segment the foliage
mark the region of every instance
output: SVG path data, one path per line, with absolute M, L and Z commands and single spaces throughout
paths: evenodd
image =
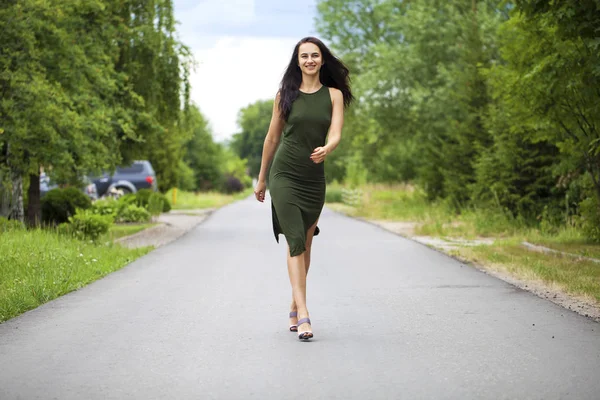
M 49 191 L 42 200 L 42 219 L 45 223 L 56 224 L 67 222 L 69 218 L 74 215 L 77 209 L 87 209 L 91 207 L 91 200 L 83 193 L 79 189 L 72 187 L 62 189 L 58 188 Z
M 189 102 L 189 50 L 176 39 L 172 0 L 79 1 L 67 0 L 59 3 L 36 0 L 4 2 L 0 8 L 0 91 L 0 165 L 2 185 L 11 188 L 14 200 L 10 206 L 22 211 L 21 181 L 24 176 L 38 177 L 41 165 L 61 182 L 74 183 L 79 176 L 96 171 L 107 170 L 136 158 L 152 160 L 162 190 L 177 184 L 178 167 L 189 132 L 185 129 L 186 109 Z M 31 211 L 36 213 L 39 196 L 35 190 L 30 193 Z
M 188 111 L 188 117 L 186 122 L 191 132 L 191 137 L 186 146 L 186 152 L 183 159 L 194 173 L 194 185 L 188 189 L 181 185 L 180 188 L 184 190 L 200 190 L 204 191 L 214 189 L 219 187 L 222 174 L 221 167 L 223 156 L 223 150 L 222 146 L 214 142 L 207 121 L 196 106 L 192 105 Z
M 148 203 L 146 208 L 150 214 L 150 215 L 154 217 L 159 215 L 162 213 L 163 209 L 166 199 L 162 194 L 152 193 L 148 199 Z
M 96 241 L 101 235 L 107 233 L 113 221 L 112 215 L 102 215 L 96 214 L 91 210 L 77 210 L 76 214 L 69 218 L 69 230 L 71 234 L 80 239 Z
M 137 206 L 147 208 L 150 196 L 154 193 L 151 189 L 140 189 L 140 190 L 136 192 L 135 197 L 136 195 L 136 202 Z
M 586 237 L 597 243 L 600 243 L 600 205 L 596 199 L 596 198 L 590 196 L 583 199 L 579 205 L 581 214 L 579 222 Z
M 252 183 L 252 179 L 247 173 L 247 160 L 239 158 L 236 154 L 229 150 L 224 150 L 224 157 L 222 163 L 222 172 L 224 179 L 228 179 L 230 177 L 236 178 L 241 184 L 242 188 L 246 188 L 250 187 Z
M 336 185 L 328 185 L 326 191 L 325 201 L 328 203 L 341 203 L 342 201 L 342 188 Z
M 243 191 L 244 187 L 241 181 L 237 178 L 233 176 L 227 176 L 223 183 L 223 186 L 222 191 L 227 194 L 238 193 L 242 191 Z
M 549 231 L 556 231 L 560 225 L 570 224 L 578 213 L 586 213 L 584 220 L 593 221 L 600 203 L 600 82 L 600 41 L 596 38 L 600 25 L 599 2 L 520 0 L 511 4 L 498 0 L 447 1 L 423 0 L 400 2 L 393 0 L 323 0 L 318 3 L 317 29 L 351 68 L 355 92 L 360 100 L 346 114 L 342 143 L 328 159 L 328 179 L 343 179 L 348 185 L 357 185 L 358 172 L 364 167 L 369 182 L 413 182 L 424 188 L 427 202 L 441 202 L 458 213 L 468 213 L 474 206 L 511 223 L 525 226 L 538 225 Z M 589 179 L 591 189 L 582 183 Z
M 149 222 L 151 218 L 151 215 L 147 209 L 143 207 L 132 204 L 126 207 L 120 212 L 116 218 L 116 222 L 123 223 L 132 222 L 136 223 L 141 222 Z
M 24 225 L 20 221 L 14 220 L 10 220 L 4 217 L 0 217 L 0 233 L 5 233 L 14 231 L 24 229 Z
M 123 203 L 117 202 L 119 201 L 112 199 L 108 198 L 106 199 L 102 199 L 95 201 L 90 209 L 92 213 L 103 216 L 110 216 L 114 218 L 118 215 L 120 209 Z
M 246 159 L 250 176 L 254 177 L 258 177 L 260 170 L 262 158 L 262 151 L 265 138 L 268 131 L 273 109 L 273 100 L 265 100 L 255 102 L 240 110 L 238 116 L 238 125 L 241 129 L 241 132 L 235 134 L 232 139 L 231 146 L 232 150 L 242 159 Z
M 190 191 L 195 190 L 197 186 L 196 177 L 196 171 L 189 166 L 184 160 L 179 160 L 179 166 L 178 181 L 176 187 L 181 190 Z
M 153 195 L 161 199 L 162 205 L 162 212 L 166 212 L 165 213 L 169 212 L 172 208 L 171 204 L 167 197 L 164 194 L 160 193 L 156 193 Z
M 194 210 L 212 208 L 217 208 L 229 204 L 234 201 L 245 198 L 253 193 L 253 188 L 249 188 L 244 190 L 244 191 L 234 195 L 227 195 L 221 192 L 214 191 L 210 192 L 200 192 L 196 193 L 181 191 L 177 191 L 176 201 L 173 205 L 173 209 L 182 210 Z M 173 192 L 169 191 L 166 195 L 171 198 Z

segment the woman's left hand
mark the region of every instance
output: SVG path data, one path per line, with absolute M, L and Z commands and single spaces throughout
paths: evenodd
M 313 152 L 310 157 L 311 159 L 314 163 L 320 163 L 324 161 L 328 153 L 327 149 L 323 146 L 324 147 L 317 147 Z

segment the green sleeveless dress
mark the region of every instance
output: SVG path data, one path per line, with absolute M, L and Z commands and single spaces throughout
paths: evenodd
M 326 138 L 331 122 L 332 106 L 329 88 L 324 85 L 317 91 L 311 94 L 300 92 L 292 106 L 291 111 L 282 133 L 282 137 L 272 163 L 269 175 L 269 190 L 271 198 L 272 219 L 275 238 L 279 243 L 279 234 L 284 234 L 292 257 L 302 254 L 306 249 L 306 235 L 309 228 L 318 220 L 324 204 L 326 187 L 324 169 L 324 163 L 316 164 L 309 158 L 314 149 L 325 145 Z M 316 236 L 319 232 L 318 226 L 315 231 Z

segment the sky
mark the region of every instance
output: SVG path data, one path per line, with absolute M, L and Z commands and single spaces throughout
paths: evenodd
M 175 17 L 179 23 L 178 27 L 179 39 L 192 49 L 197 65 L 190 79 L 192 87 L 191 99 L 209 121 L 215 141 L 225 141 L 240 130 L 237 124 L 238 113 L 240 109 L 258 100 L 273 99 L 284 71 L 289 61 L 296 43 L 304 36 L 316 36 L 314 21 L 316 13 L 316 0 L 174 0 Z

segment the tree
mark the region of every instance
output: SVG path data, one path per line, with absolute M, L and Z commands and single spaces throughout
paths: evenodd
M 251 176 L 257 177 L 260 171 L 262 156 L 263 145 L 269 126 L 272 114 L 273 106 L 273 100 L 261 100 L 249 105 L 241 110 L 238 115 L 238 125 L 241 129 L 241 132 L 235 134 L 232 139 L 231 144 L 232 150 L 241 158 L 247 160 L 248 169 Z
M 127 140 L 122 148 L 123 159 L 148 158 L 155 168 L 161 191 L 165 191 L 176 185 L 179 171 L 179 161 L 183 156 L 183 146 L 190 138 L 190 131 L 185 129 L 185 115 L 181 112 L 188 107 L 190 90 L 189 71 L 192 62 L 189 49 L 177 40 L 172 0 L 120 0 L 114 10 L 121 27 L 120 35 L 114 38 L 119 46 L 119 54 L 115 65 L 116 71 L 126 74 L 128 83 L 138 97 L 129 99 L 124 102 L 126 106 L 136 101 L 143 100 L 144 110 L 136 114 L 135 129 L 138 136 Z
M 193 170 L 195 179 L 195 188 L 199 190 L 208 190 L 220 187 L 222 174 L 223 150 L 222 146 L 214 142 L 207 121 L 196 106 L 192 105 L 189 109 L 189 115 L 187 121 L 188 126 L 191 131 L 191 138 L 185 147 L 185 152 L 184 159 L 187 164 Z
M 34 223 L 39 220 L 39 171 L 42 166 L 60 181 L 74 182 L 84 174 L 109 169 L 129 162 L 134 158 L 149 158 L 155 165 L 161 188 L 165 189 L 175 184 L 187 132 L 183 127 L 183 119 L 189 96 L 189 52 L 176 39 L 171 0 L 142 1 L 138 0 L 89 1 L 67 0 L 58 4 L 38 0 L 4 1 L 0 6 L 0 89 L 2 96 L 0 103 L 0 176 L 3 188 L 11 191 L 10 208 L 3 202 L 4 212 L 19 220 L 23 220 L 23 176 L 29 181 L 29 219 Z
M 83 171 L 113 164 L 118 159 L 120 138 L 134 137 L 135 133 L 129 126 L 131 111 L 122 107 L 114 99 L 130 96 L 128 89 L 121 84 L 125 77 L 115 72 L 111 61 L 115 54 L 111 41 L 114 33 L 110 11 L 101 1 L 80 2 L 71 0 L 63 2 L 58 6 L 39 0 L 5 3 L 0 9 L 0 33 L 2 42 L 0 88 L 2 95 L 0 110 L 3 155 L 0 161 L 12 178 L 12 190 L 15 195 L 13 218 L 23 220 L 22 189 L 22 176 L 27 173 L 30 178 L 30 220 L 34 223 L 39 221 L 39 166 L 46 166 L 65 179 L 74 180 Z M 119 130 L 120 136 L 114 134 Z

